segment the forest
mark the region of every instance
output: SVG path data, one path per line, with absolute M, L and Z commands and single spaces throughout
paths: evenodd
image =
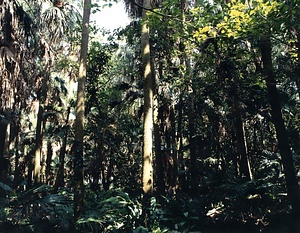
M 300 0 L 123 0 L 130 23 L 113 31 L 98 27 L 92 16 L 121 1 L 117 0 L 0 0 L 0 222 L 0 233 L 74 233 L 151 233 L 256 233 L 300 233 L 300 61 Z

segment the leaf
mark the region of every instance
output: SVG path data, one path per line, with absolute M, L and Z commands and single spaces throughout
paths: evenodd
M 133 233 L 148 233 L 149 232 L 148 229 L 142 226 L 140 226 L 134 230 Z
M 50 204 L 61 205 L 70 204 L 71 202 L 70 200 L 63 196 L 58 194 L 50 194 L 52 195 L 48 195 L 44 197 L 39 201 L 42 203 L 46 203 Z
M 12 188 L 9 186 L 1 182 L 0 183 L 0 188 L 3 190 L 7 192 L 12 192 Z
M 211 30 L 211 26 L 205 26 L 204 28 L 200 29 L 200 33 L 205 33 L 210 31 Z

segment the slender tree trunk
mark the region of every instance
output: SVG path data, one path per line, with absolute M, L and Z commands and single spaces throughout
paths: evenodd
M 245 140 L 243 124 L 242 118 L 240 110 L 240 104 L 237 98 L 237 96 L 234 96 L 234 104 L 235 126 L 236 136 L 237 148 L 239 156 L 239 171 L 243 177 L 244 176 L 247 180 L 252 180 L 252 175 L 250 167 L 250 163 L 247 154 L 246 144 Z
M 41 158 L 42 144 L 42 140 L 41 136 L 42 126 L 43 107 L 41 103 L 40 103 L 37 120 L 36 133 L 36 138 L 34 154 L 34 163 L 33 161 L 34 167 L 33 173 L 34 179 L 34 183 L 36 184 L 40 184 L 41 182 Z
M 18 189 L 17 188 L 20 182 L 21 172 L 21 170 L 19 166 L 19 161 L 20 157 L 19 150 L 19 127 L 16 127 L 15 132 L 15 155 L 14 166 L 15 164 L 14 177 L 13 184 L 14 189 Z
M 178 160 L 183 161 L 183 137 L 182 128 L 183 114 L 183 110 L 182 106 L 183 106 L 182 94 L 180 92 L 179 101 L 177 105 L 178 116 L 177 125 L 176 145 L 177 146 L 176 149 L 178 153 Z M 182 167 L 179 169 L 183 169 Z
M 5 182 L 7 174 L 8 168 L 8 162 L 4 155 L 5 153 L 5 144 L 7 131 L 7 127 L 8 125 L 5 119 L 1 119 L 3 120 L 0 120 L 0 173 L 1 171 L 0 178 L 0 182 Z
M 276 80 L 275 75 L 273 69 L 272 57 L 271 53 L 272 49 L 271 46 L 270 37 L 266 37 L 261 40 L 260 45 L 264 70 L 266 77 L 266 81 L 268 92 L 269 102 L 271 106 L 271 110 L 272 120 L 275 127 L 277 139 L 278 147 L 281 157 L 284 170 L 285 177 L 288 196 L 290 202 L 292 206 L 295 213 L 299 213 L 300 208 L 299 197 L 299 188 L 294 167 L 293 160 L 292 152 L 291 152 L 287 133 L 282 115 L 279 96 L 276 86 Z
M 46 158 L 45 165 L 46 163 L 45 170 L 45 180 L 46 184 L 51 185 L 49 184 L 53 184 L 53 176 L 51 174 L 51 167 L 52 167 L 51 165 L 53 152 L 51 140 L 50 140 L 48 141 L 47 142 L 47 147 Z
M 27 181 L 26 188 L 27 190 L 31 188 L 33 184 L 33 178 L 34 162 L 33 164 L 34 160 L 34 152 L 35 151 L 31 150 L 27 152 L 26 156 L 27 172 Z
M 170 107 L 170 156 L 172 160 L 171 161 L 171 170 L 172 176 L 170 184 L 171 186 L 172 194 L 175 195 L 177 190 L 178 180 L 178 155 L 176 147 L 176 136 L 175 117 L 175 112 L 174 107 Z
M 41 145 L 41 183 L 46 183 L 46 156 L 48 156 L 48 147 L 45 148 L 44 145 L 45 140 L 44 139 L 44 131 L 46 127 L 46 122 L 47 121 L 43 120 L 43 123 L 41 135 L 42 140 Z M 51 151 L 50 152 L 51 154 Z
M 48 83 L 48 74 L 45 72 L 42 83 L 42 88 L 41 95 L 39 99 L 39 105 L 37 118 L 36 129 L 35 147 L 34 150 L 34 168 L 33 173 L 34 183 L 36 184 L 40 184 L 42 180 L 41 167 L 42 146 L 43 138 L 43 122 L 44 106 L 46 99 L 47 95 Z
M 300 30 L 297 30 L 296 33 L 297 40 L 296 42 L 297 48 L 298 60 L 296 72 L 297 72 L 296 78 L 295 82 L 297 87 L 299 99 L 300 97 L 300 59 L 299 61 L 300 55 Z
M 158 102 L 157 98 L 158 97 L 154 98 L 154 129 L 155 149 L 155 172 L 156 176 L 155 177 L 156 179 L 157 193 L 159 200 L 161 195 L 165 195 L 165 185 L 164 176 L 163 165 L 162 156 L 163 156 L 161 148 L 161 140 L 160 129 L 160 123 L 158 107 Z
M 74 191 L 74 217 L 75 223 L 79 218 L 82 213 L 84 205 L 84 197 L 83 174 L 83 152 L 84 148 L 83 141 L 84 136 L 85 104 L 85 82 L 86 78 L 87 56 L 88 51 L 89 29 L 89 23 L 91 7 L 91 0 L 84 0 L 84 4 L 83 21 L 82 29 L 81 48 L 79 66 L 78 84 L 77 93 L 76 115 L 75 126 L 75 141 L 73 146 L 74 158 L 74 180 L 75 184 Z
M 190 159 L 190 181 L 191 193 L 196 196 L 199 192 L 199 172 L 197 164 L 197 146 L 196 133 L 196 129 L 195 118 L 196 120 L 194 105 L 194 98 L 193 93 L 190 97 L 188 109 L 188 119 L 189 139 Z
M 53 193 L 56 193 L 59 187 L 64 187 L 64 174 L 65 156 L 66 152 L 67 142 L 69 127 L 69 123 L 70 107 L 68 107 L 66 121 L 65 119 L 64 134 L 62 146 L 60 150 L 59 159 L 59 166 L 55 182 L 53 189 Z
M 9 122 L 7 122 L 5 137 L 4 148 L 4 154 L 8 154 L 9 152 L 10 147 L 11 143 L 12 142 L 10 141 L 14 139 L 14 135 L 12 135 L 12 124 Z M 9 111 L 10 116 L 11 116 L 11 112 Z
M 150 213 L 149 209 L 150 205 L 150 198 L 152 194 L 153 190 L 153 178 L 152 151 L 153 143 L 152 139 L 153 135 L 153 94 L 154 82 L 153 75 L 151 67 L 149 33 L 149 27 L 146 18 L 146 10 L 151 8 L 151 0 L 143 0 L 143 7 L 144 7 L 142 15 L 143 20 L 141 32 L 141 47 L 142 73 L 144 96 L 144 118 L 143 127 L 144 125 L 143 134 L 143 148 L 142 171 L 142 179 L 143 201 L 143 219 L 145 227 L 147 227 L 147 223 Z
M 164 177 L 163 156 L 163 152 L 161 146 L 161 142 L 160 121 L 161 121 L 159 113 L 159 105 L 158 86 L 156 86 L 156 82 L 155 82 L 153 90 L 154 90 L 153 103 L 154 107 L 153 111 L 154 125 L 154 137 L 155 145 L 154 143 L 155 151 L 155 168 L 157 195 L 159 200 L 161 200 L 161 196 L 166 194 L 165 193 L 165 181 Z M 159 55 L 160 59 L 158 73 L 160 79 L 163 75 L 163 66 L 162 57 L 160 53 Z M 154 71 L 153 62 L 151 63 L 152 67 L 152 71 L 154 72 Z

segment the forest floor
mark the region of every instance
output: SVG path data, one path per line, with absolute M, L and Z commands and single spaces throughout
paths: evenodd
M 231 223 L 233 224 L 225 224 L 227 225 L 217 224 L 213 225 L 204 227 L 203 230 L 199 231 L 189 232 L 190 233 L 261 233 L 259 232 L 266 233 L 300 233 L 300 222 L 295 222 L 293 223 L 282 220 L 282 221 L 270 223 L 270 224 L 266 226 L 250 225 L 244 225 L 237 223 L 238 224 Z

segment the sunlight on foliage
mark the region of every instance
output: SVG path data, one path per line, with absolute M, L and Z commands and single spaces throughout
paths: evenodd
M 267 19 L 268 15 L 277 10 L 278 4 L 276 1 L 268 1 L 266 2 L 261 0 L 255 1 L 249 3 L 235 0 L 227 4 L 226 8 L 224 7 L 222 14 L 223 14 L 222 18 L 213 26 L 204 24 L 204 26 L 194 32 L 193 37 L 200 41 L 204 41 L 211 37 L 215 37 L 222 36 L 230 38 L 231 37 L 235 38 L 251 32 L 255 33 L 256 26 Z M 190 9 L 190 12 L 197 17 L 202 18 L 204 14 L 202 10 L 198 7 Z M 206 22 L 210 20 L 204 18 L 199 22 Z M 212 19 L 210 21 L 213 21 L 213 17 Z M 214 17 L 214 15 L 211 16 Z

